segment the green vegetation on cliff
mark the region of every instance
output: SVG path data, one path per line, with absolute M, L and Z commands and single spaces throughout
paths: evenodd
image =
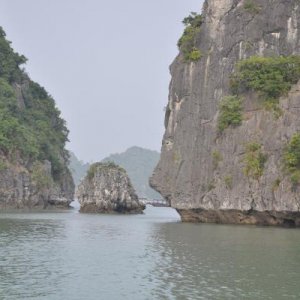
M 248 12 L 254 15 L 260 12 L 261 8 L 252 0 L 246 0 L 244 4 L 244 9 Z
M 195 45 L 195 41 L 197 34 L 200 30 L 200 28 L 203 22 L 202 17 L 202 16 L 194 12 L 191 12 L 191 13 L 188 17 L 184 18 L 183 23 L 185 27 L 183 34 L 179 40 L 177 44 L 180 50 L 183 54 L 186 62 L 197 61 L 201 58 L 202 55 L 199 49 L 197 49 Z
M 300 56 L 293 55 L 291 56 L 284 56 L 262 57 L 254 56 L 238 62 L 236 66 L 236 71 L 231 80 L 231 88 L 233 96 L 224 97 L 220 104 L 220 108 L 218 122 L 218 127 L 219 133 L 231 125 L 237 126 L 241 124 L 242 120 L 242 110 L 240 96 L 249 91 L 257 92 L 265 109 L 272 110 L 277 118 L 283 113 L 278 105 L 280 96 L 285 96 L 300 79 Z M 292 137 L 285 150 L 283 157 L 284 166 L 286 170 L 291 176 L 291 180 L 294 186 L 300 184 L 300 134 L 296 133 Z M 264 165 L 267 159 L 261 150 L 261 145 L 257 143 L 250 143 L 246 145 L 246 151 L 244 159 L 245 166 L 244 171 L 245 175 L 257 179 L 263 174 Z
M 245 167 L 244 168 L 244 174 L 248 177 L 255 179 L 259 179 L 263 174 L 264 168 L 264 166 L 267 160 L 267 156 L 262 152 L 262 145 L 258 143 L 254 142 L 251 142 L 246 145 L 246 148 L 244 160 Z
M 113 170 L 117 170 L 121 172 L 126 173 L 126 170 L 113 162 L 109 161 L 110 162 L 98 162 L 91 165 L 87 172 L 87 176 L 88 180 L 92 180 L 97 172 Z
M 0 77 L 4 79 L 10 83 L 19 82 L 24 78 L 24 71 L 19 67 L 23 64 L 26 63 L 27 59 L 24 56 L 14 52 L 10 45 L 11 43 L 10 42 L 6 40 L 6 35 L 2 27 L 0 27 Z
M 239 62 L 238 61 L 236 73 L 232 78 L 232 88 L 235 93 L 243 92 L 249 90 L 257 91 L 264 101 L 276 99 L 286 94 L 291 89 L 292 85 L 297 83 L 300 78 L 300 56 L 288 56 L 260 57 L 254 56 Z
M 212 157 L 213 167 L 215 171 L 218 168 L 219 164 L 223 159 L 223 158 L 220 152 L 216 150 L 215 149 L 212 153 Z
M 294 185 L 298 185 L 300 182 L 300 133 L 295 133 L 292 137 L 287 146 L 284 153 L 283 159 L 285 168 L 287 171 L 291 176 L 291 180 L 293 184 Z
M 232 126 L 234 127 L 240 125 L 242 121 L 242 108 L 241 103 L 242 103 L 240 98 L 236 96 L 227 96 L 223 98 L 223 99 L 220 103 L 219 108 L 220 110 L 218 120 L 218 128 L 219 132 L 223 132 L 227 127 Z
M 232 175 L 226 175 L 224 178 L 224 182 L 227 189 L 231 190 L 233 187 L 233 179 Z
M 17 100 L 15 92 L 12 86 L 8 82 L 8 81 L 0 77 L 0 150 L 6 155 L 12 157 L 18 154 L 24 159 L 28 161 L 28 160 L 35 159 L 38 155 L 38 145 L 35 137 L 33 132 L 26 126 L 22 125 L 22 120 L 21 111 L 17 104 Z
M 44 88 L 32 81 L 21 67 L 26 61 L 25 57 L 17 53 L 12 49 L 9 41 L 7 41 L 5 33 L 0 26 L 0 152 L 11 160 L 20 159 L 26 164 L 31 164 L 36 161 L 40 161 L 47 160 L 51 162 L 53 178 L 59 180 L 65 170 L 68 157 L 68 153 L 65 149 L 65 144 L 68 139 L 68 132 L 65 122 L 60 116 L 60 112 L 56 107 L 53 98 L 46 92 Z
M 218 128 L 219 132 L 223 132 L 228 126 L 239 126 L 242 122 L 242 102 L 240 96 L 249 91 L 257 92 L 262 101 L 263 107 L 267 110 L 273 111 L 275 117 L 277 118 L 281 116 L 282 112 L 278 105 L 280 97 L 286 95 L 290 90 L 292 86 L 300 80 L 300 56 L 292 56 L 285 56 L 263 57 L 253 56 L 247 59 L 239 61 L 236 66 L 236 72 L 231 78 L 231 85 L 232 95 L 224 97 L 219 106 L 220 109 L 218 121 Z

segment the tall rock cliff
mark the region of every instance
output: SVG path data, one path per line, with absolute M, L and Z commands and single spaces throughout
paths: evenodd
M 74 183 L 68 167 L 68 159 L 69 155 L 64 145 L 68 139 L 68 130 L 51 96 L 39 85 L 32 81 L 21 66 L 27 59 L 13 50 L 2 28 L 0 26 L 0 209 L 25 208 L 68 207 L 73 198 L 74 192 Z
M 184 221 L 285 225 L 300 225 L 300 191 L 298 179 L 292 181 L 289 173 L 285 170 L 283 159 L 290 142 L 300 130 L 300 83 L 293 82 L 292 87 L 281 94 L 276 109 L 268 109 L 262 103 L 262 96 L 257 87 L 247 88 L 238 94 L 242 98 L 241 119 L 238 126 L 229 126 L 221 132 L 219 122 L 221 112 L 220 105 L 226 96 L 232 95 L 232 78 L 237 72 L 238 62 L 254 57 L 266 57 L 277 58 L 300 54 L 300 3 L 296 0 L 206 0 L 198 26 L 194 32 L 192 53 L 187 53 L 182 45 L 183 41 L 179 43 L 181 52 L 170 67 L 172 77 L 168 104 L 165 119 L 166 130 L 163 139 L 161 159 L 151 179 L 151 185 L 170 201 L 172 207 L 176 208 Z M 257 153 L 265 158 L 260 160 L 261 170 L 254 176 L 249 176 L 247 157 L 254 160 Z M 188 17 L 185 21 L 189 28 L 187 34 L 191 31 Z

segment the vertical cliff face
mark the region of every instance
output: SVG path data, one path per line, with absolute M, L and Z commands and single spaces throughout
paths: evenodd
M 200 60 L 186 63 L 181 52 L 170 67 L 172 77 L 169 98 L 165 120 L 166 129 L 163 140 L 161 159 L 151 179 L 151 185 L 171 202 L 172 207 L 176 208 L 184 220 L 189 221 L 262 224 L 300 224 L 299 210 L 300 206 L 299 188 L 292 187 L 289 176 L 284 173 L 282 165 L 282 156 L 287 143 L 296 132 L 300 130 L 300 84 L 293 86 L 289 93 L 280 99 L 279 106 L 282 113 L 280 117 L 274 119 L 274 114 L 261 106 L 257 94 L 250 92 L 245 93 L 243 103 L 243 120 L 241 126 L 226 129 L 221 135 L 218 131 L 219 104 L 224 96 L 230 95 L 230 77 L 236 71 L 236 62 L 254 56 L 287 56 L 300 54 L 300 1 L 268 0 L 207 0 L 204 4 L 202 16 L 203 22 L 195 38 L 195 47 L 200 50 L 202 56 Z M 268 159 L 265 163 L 263 174 L 257 179 L 246 177 L 244 170 L 245 145 L 252 141 L 259 142 Z

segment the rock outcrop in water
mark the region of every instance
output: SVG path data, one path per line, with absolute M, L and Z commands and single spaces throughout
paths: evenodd
M 294 164 L 292 177 L 285 169 L 283 160 L 288 146 L 291 141 L 300 130 L 300 82 L 282 94 L 275 109 L 262 104 L 261 94 L 258 90 L 264 86 L 250 88 L 250 83 L 238 96 L 242 98 L 241 111 L 241 120 L 228 120 L 230 126 L 220 132 L 220 104 L 224 97 L 232 95 L 232 75 L 237 72 L 237 63 L 254 56 L 265 57 L 274 57 L 300 55 L 300 2 L 295 0 L 205 0 L 199 29 L 195 30 L 194 47 L 188 55 L 182 50 L 171 66 L 172 80 L 170 86 L 169 102 L 166 110 L 165 123 L 166 129 L 163 140 L 161 159 L 151 179 L 151 185 L 165 197 L 180 214 L 183 221 L 252 224 L 300 226 L 299 165 Z M 257 163 L 255 176 L 250 176 L 251 163 Z M 247 77 L 243 84 L 247 86 Z
M 26 62 L 26 58 L 13 51 L 2 28 L 0 26 L 0 210 L 7 209 L 24 209 L 58 207 L 68 207 L 74 196 L 74 183 L 68 167 L 68 153 L 64 145 L 68 139 L 68 130 L 51 96 L 38 84 L 32 81 L 21 66 Z
M 84 179 L 79 185 L 76 194 L 77 197 L 81 206 L 80 211 L 90 213 L 141 213 L 146 208 L 143 204 L 139 202 L 138 197 L 125 170 L 111 162 L 106 163 L 96 163 L 91 166 L 86 177 Z

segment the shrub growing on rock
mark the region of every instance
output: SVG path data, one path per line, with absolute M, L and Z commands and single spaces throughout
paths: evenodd
M 202 17 L 202 16 L 194 12 L 193 11 L 190 15 L 183 20 L 183 23 L 185 26 L 184 32 L 177 44 L 180 50 L 183 54 L 184 58 L 186 62 L 197 61 L 201 58 L 202 54 L 201 54 L 200 50 L 195 47 L 195 39 L 197 34 L 200 30 L 200 28 L 203 22 Z
M 285 56 L 263 57 L 253 56 L 247 59 L 237 62 L 236 72 L 231 79 L 231 86 L 233 93 L 237 95 L 250 90 L 257 92 L 263 101 L 263 106 L 265 109 L 273 111 L 275 117 L 277 118 L 281 116 L 282 112 L 278 106 L 279 98 L 289 92 L 293 84 L 296 84 L 300 78 L 300 56 Z
M 123 173 L 126 173 L 125 169 L 123 168 L 111 161 L 107 162 L 98 162 L 91 165 L 87 173 L 87 177 L 90 181 L 94 178 L 95 174 L 99 171 L 105 171 L 114 169 L 119 171 Z
M 300 133 L 295 133 L 292 137 L 285 150 L 284 153 L 283 159 L 285 168 L 287 171 L 291 176 L 291 180 L 293 185 L 298 185 L 300 181 Z
M 224 182 L 227 189 L 231 190 L 233 186 L 233 177 L 230 175 L 228 175 L 224 177 Z
M 190 61 L 193 61 L 194 62 L 199 60 L 202 56 L 202 55 L 199 49 L 197 49 L 194 47 L 191 52 L 187 54 L 186 59 Z
M 232 77 L 232 86 L 235 93 L 242 92 L 246 90 L 252 90 L 258 92 L 264 100 L 276 99 L 285 94 L 291 89 L 292 85 L 297 83 L 300 78 L 300 56 L 290 56 L 262 57 L 254 56 L 238 62 L 236 74 Z
M 251 14 L 255 15 L 255 14 L 259 13 L 261 9 L 260 8 L 253 0 L 247 0 L 244 5 L 244 9 Z
M 218 151 L 216 150 L 212 152 L 212 160 L 214 169 L 217 169 L 219 164 L 222 160 L 223 159 L 221 153 Z
M 244 174 L 248 177 L 255 179 L 259 179 L 263 174 L 264 168 L 265 163 L 267 159 L 267 157 L 262 151 L 261 149 L 262 145 L 255 142 L 251 142 L 246 145 L 246 148 L 244 160 L 245 165 L 244 170 Z
M 219 107 L 220 111 L 218 121 L 218 128 L 219 132 L 223 132 L 227 127 L 232 126 L 237 126 L 241 124 L 242 122 L 242 109 L 241 100 L 239 97 L 235 96 L 227 96 L 223 98 L 223 99 L 220 103 Z

